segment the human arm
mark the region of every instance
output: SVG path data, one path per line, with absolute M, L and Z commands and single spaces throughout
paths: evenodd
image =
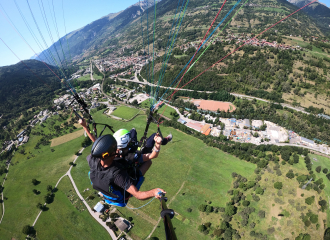
M 143 158 L 143 162 L 148 161 L 152 159 L 157 158 L 159 154 L 160 148 L 162 141 L 162 139 L 158 133 L 157 133 L 154 138 L 155 144 L 153 150 L 153 152 L 147 154 L 143 154 L 142 156 Z
M 89 129 L 85 120 L 86 119 L 79 119 L 79 124 L 82 125 L 83 128 L 86 132 L 88 136 L 91 140 L 93 142 L 95 142 L 96 138 L 93 134 L 92 135 Z
M 133 184 L 127 189 L 127 193 L 128 192 L 134 196 L 136 198 L 140 200 L 145 200 L 154 197 L 159 198 L 157 199 L 161 198 L 161 195 L 157 194 L 160 192 L 166 193 L 163 189 L 157 188 L 147 191 L 139 191 Z

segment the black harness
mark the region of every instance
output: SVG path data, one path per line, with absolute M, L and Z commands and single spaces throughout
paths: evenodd
M 134 162 L 135 152 L 130 152 L 124 157 L 118 157 L 114 159 L 115 163 L 111 167 L 104 169 L 102 167 L 99 158 L 91 157 L 89 162 L 90 172 L 90 179 L 92 183 L 95 190 L 99 191 L 104 194 L 114 198 L 119 197 L 112 192 L 115 190 L 124 193 L 124 189 L 121 188 L 114 184 L 114 181 L 121 171 L 126 171 L 130 177 L 134 182 L 138 180 L 137 164 L 138 163 Z

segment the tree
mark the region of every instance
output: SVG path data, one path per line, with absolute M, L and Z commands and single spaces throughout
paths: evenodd
M 50 185 L 47 186 L 47 191 L 49 191 L 49 192 L 53 190 L 52 186 Z
M 257 193 L 255 194 L 259 194 L 261 195 L 265 192 L 264 191 L 261 187 L 257 187 L 255 192 Z
M 198 228 L 198 229 L 200 232 L 204 232 L 206 229 L 207 228 L 203 225 L 199 225 Z
M 242 204 L 244 204 L 242 205 L 246 207 L 250 205 L 250 202 L 246 200 L 244 200 Z
M 119 215 L 116 213 L 112 213 L 111 212 L 110 217 L 112 220 L 115 219 L 119 218 Z
M 35 185 L 36 185 L 40 182 L 35 179 L 32 179 L 32 183 Z
M 252 197 L 254 201 L 258 202 L 259 200 L 260 202 L 260 197 L 256 195 L 253 195 Z
M 207 205 L 203 204 L 202 204 L 198 207 L 199 211 L 203 212 L 207 211 L 206 210 Z
M 325 200 L 321 200 L 317 203 L 322 207 L 327 206 L 327 201 Z
M 46 203 L 48 204 L 52 202 L 53 200 L 53 194 L 51 193 L 47 193 L 47 194 L 44 198 Z
M 208 205 L 206 208 L 206 213 L 210 213 L 213 212 L 213 207 Z
M 32 227 L 29 225 L 25 225 L 22 230 L 22 233 L 26 235 L 29 235 L 32 231 Z
M 261 218 L 265 218 L 265 211 L 261 210 L 258 212 L 258 216 Z
M 39 203 L 36 205 L 38 209 L 42 209 L 43 207 L 44 206 L 40 203 Z
M 213 233 L 216 237 L 220 237 L 223 232 L 224 234 L 224 230 L 222 229 L 215 229 Z
M 286 177 L 290 178 L 290 179 L 294 178 L 294 173 L 292 172 L 288 172 L 286 175 Z
M 319 167 L 316 167 L 315 171 L 316 169 L 316 172 L 320 173 L 321 171 L 321 166 L 317 166 Z
M 311 214 L 310 221 L 315 224 L 318 223 L 318 215 L 313 214 L 312 216 Z
M 307 198 L 306 197 L 305 202 L 306 204 L 310 205 L 314 202 L 315 196 L 312 196 Z
M 91 143 L 92 145 L 92 142 L 89 137 L 85 137 L 85 138 L 82 143 L 82 147 L 86 147 L 90 145 Z
M 330 227 L 329 227 L 325 230 L 324 235 L 324 240 L 330 240 Z
M 304 223 L 306 227 L 309 227 L 311 224 L 312 223 L 308 220 L 307 219 Z
M 274 184 L 274 188 L 278 189 L 282 189 L 282 185 L 283 187 L 282 182 L 277 182 L 275 183 Z
M 229 216 L 231 216 L 235 214 L 237 209 L 236 207 L 232 205 L 228 205 L 225 209 L 225 214 Z
M 38 194 L 38 190 L 34 189 L 33 188 L 33 193 L 36 194 Z
M 326 168 L 325 168 L 322 170 L 324 174 L 327 174 L 328 173 L 328 169 Z

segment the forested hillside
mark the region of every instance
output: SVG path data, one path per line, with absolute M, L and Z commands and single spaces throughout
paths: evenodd
M 44 64 L 36 60 L 29 60 L 22 62 L 13 65 L 0 68 L 0 116 L 2 116 L 0 123 L 1 127 L 6 126 L 11 119 L 18 117 L 28 109 L 32 107 L 49 105 L 55 95 L 55 91 L 61 87 L 60 81 Z M 54 72 L 58 72 L 56 68 L 50 67 Z

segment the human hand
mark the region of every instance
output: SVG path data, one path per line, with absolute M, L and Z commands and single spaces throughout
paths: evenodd
M 154 138 L 155 143 L 160 145 L 162 143 L 162 139 L 159 134 L 160 133 L 156 133 L 155 137 Z
M 167 194 L 166 193 L 163 189 L 157 188 L 155 189 L 154 190 L 154 197 L 160 199 L 162 197 L 161 193 Z
M 85 119 L 79 119 L 78 123 L 84 127 L 87 127 L 87 123 L 86 123 Z

